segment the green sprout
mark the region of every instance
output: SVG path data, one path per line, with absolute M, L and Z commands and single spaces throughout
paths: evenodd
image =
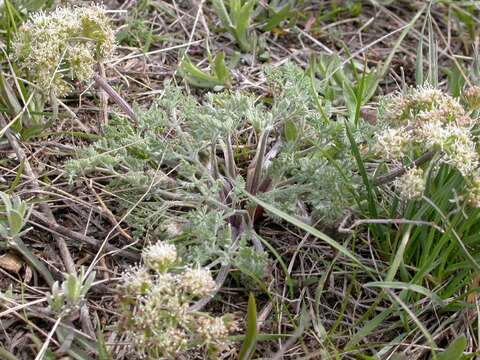
M 40 262 L 37 258 L 26 246 L 20 238 L 30 230 L 30 228 L 24 229 L 30 215 L 31 209 L 26 202 L 22 200 L 17 196 L 10 196 L 0 191 L 0 241 L 2 238 L 6 240 L 0 243 L 0 248 L 9 249 L 13 249 L 22 255 L 29 264 L 31 266 L 38 271 L 49 285 L 53 284 L 53 278 L 51 274 L 42 262 Z
M 95 278 L 95 272 L 92 272 L 86 276 L 83 266 L 79 274 L 67 274 L 64 282 L 63 280 L 61 287 L 57 281 L 53 284 L 51 293 L 48 296 L 48 301 L 50 309 L 55 313 L 61 313 L 68 314 L 80 309 L 80 307 L 86 302 L 86 295 L 90 288 Z
M 220 53 L 212 60 L 210 65 L 212 74 L 203 71 L 193 64 L 189 58 L 187 57 L 180 63 L 179 68 L 180 73 L 189 84 L 195 87 L 204 88 L 229 88 L 231 84 L 231 78 L 229 72 L 229 70 L 225 64 L 225 53 Z
M 254 37 L 250 32 L 249 28 L 253 17 L 253 12 L 256 1 L 252 0 L 245 1 L 241 0 L 229 0 L 226 5 L 224 0 L 212 0 L 212 5 L 220 19 L 225 30 L 231 34 L 238 44 L 242 51 L 249 52 L 253 50 L 255 41 Z

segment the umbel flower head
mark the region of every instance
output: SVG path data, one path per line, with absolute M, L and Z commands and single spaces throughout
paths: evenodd
M 167 270 L 175 264 L 177 260 L 177 254 L 176 249 L 174 245 L 163 242 L 157 242 L 157 243 L 145 248 L 143 252 L 143 257 L 146 265 L 152 270 L 159 272 L 163 272 Z
M 425 188 L 425 182 L 423 176 L 423 170 L 419 168 L 414 167 L 406 172 L 404 175 L 396 179 L 394 183 L 402 198 L 408 200 L 420 197 L 423 195 Z
M 424 114 L 423 118 L 438 119 L 444 122 L 451 122 L 465 116 L 465 111 L 461 104 L 455 99 L 440 90 L 428 85 L 411 88 L 385 97 L 382 102 L 382 106 L 380 110 L 380 117 L 384 120 L 388 121 L 390 124 L 403 125 L 412 121 L 418 116 Z
M 186 270 L 182 277 L 181 284 L 184 291 L 194 297 L 202 297 L 212 293 L 216 285 L 209 271 L 205 269 L 199 268 L 195 268 Z
M 68 80 L 87 81 L 94 75 L 94 63 L 103 62 L 111 56 L 115 47 L 115 35 L 110 25 L 105 9 L 97 4 L 88 6 L 70 7 L 60 7 L 50 13 L 40 12 L 33 14 L 30 19 L 19 30 L 14 41 L 14 58 L 18 63 L 21 69 L 26 72 L 34 83 L 41 89 L 58 97 L 66 96 L 73 89 Z

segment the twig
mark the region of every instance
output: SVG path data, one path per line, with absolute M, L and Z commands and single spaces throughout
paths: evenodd
M 132 121 L 136 124 L 138 123 L 138 119 L 133 110 L 127 102 L 111 87 L 105 79 L 98 74 L 94 74 L 94 79 L 97 86 L 105 91 L 115 103 L 121 107 L 125 111 Z
M 393 171 L 386 175 L 374 179 L 373 184 L 375 186 L 379 186 L 388 183 L 392 181 L 398 177 L 404 175 L 407 171 L 413 167 L 419 166 L 423 164 L 432 159 L 436 152 L 434 151 L 428 151 L 413 162 L 410 166 L 399 168 Z
M 108 219 L 119 231 L 126 239 L 130 241 L 134 241 L 134 240 L 131 235 L 126 232 L 119 224 L 115 216 L 114 215 L 106 205 L 102 199 L 95 190 L 92 185 L 90 181 L 87 185 L 89 188 L 94 194 L 96 198 Z
M 446 231 L 444 229 L 432 222 L 416 220 L 402 219 L 366 219 L 362 220 L 356 220 L 353 224 L 348 227 L 344 227 L 344 221 L 341 222 L 343 223 L 339 226 L 338 231 L 340 233 L 353 233 L 353 228 L 357 227 L 361 225 L 370 224 L 408 224 L 422 226 L 429 226 L 434 228 L 440 232 L 440 233 L 444 233 Z M 348 219 L 347 217 L 343 220 Z
M 33 225 L 41 227 L 49 231 L 54 232 L 78 242 L 87 244 L 98 249 L 102 245 L 100 241 L 94 238 L 71 230 L 55 222 L 51 222 L 46 216 L 36 210 L 32 211 L 32 216 L 39 220 L 41 224 L 30 221 Z M 122 250 L 112 245 L 107 244 L 105 246 L 108 251 L 117 252 L 126 258 L 136 261 L 140 260 L 140 254 L 126 250 Z
M 105 127 L 108 123 L 108 96 L 104 88 L 99 86 L 100 88 L 99 96 L 100 100 L 100 124 Z M 102 78 L 105 78 L 106 76 L 104 64 L 100 63 L 98 66 L 99 71 Z

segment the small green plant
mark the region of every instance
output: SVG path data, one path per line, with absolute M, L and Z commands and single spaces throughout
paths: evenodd
M 318 85 L 318 89 L 327 108 L 334 107 L 345 106 L 347 111 L 345 116 L 353 122 L 356 119 L 358 123 L 360 109 L 370 101 L 377 89 L 379 81 L 379 72 L 377 69 L 369 70 L 365 64 L 360 64 L 352 60 L 347 64 L 343 64 L 339 56 L 335 54 L 321 54 L 311 62 L 310 70 L 320 78 Z
M 51 292 L 47 297 L 50 310 L 54 313 L 65 316 L 77 311 L 85 304 L 87 292 L 88 292 L 95 278 L 95 272 L 92 272 L 87 275 L 85 273 L 85 268 L 82 267 L 80 274 L 66 274 L 61 286 L 57 281 L 53 284 Z
M 261 24 L 260 27 L 262 31 L 271 31 L 277 28 L 281 28 L 290 27 L 294 25 L 297 17 L 302 13 L 299 8 L 302 1 L 292 0 L 274 0 L 266 2 L 265 9 L 256 17 Z
M 272 32 L 278 29 L 290 28 L 294 26 L 297 18 L 301 16 L 301 12 L 303 1 L 295 0 L 272 0 L 259 3 L 254 0 L 212 0 L 213 7 L 217 15 L 220 19 L 224 30 L 232 36 L 242 51 L 246 53 L 250 53 L 255 50 L 259 53 L 264 54 L 263 37 L 258 37 L 255 31 Z
M 0 191 L 0 197 L 3 203 L 3 211 L 5 215 L 0 223 L 0 235 L 7 239 L 13 239 L 18 238 L 25 234 L 29 229 L 23 230 L 29 217 L 30 210 L 26 202 L 22 201 L 19 197 L 15 196 L 12 197 Z
M 132 268 L 123 275 L 123 283 L 120 287 L 123 320 L 121 329 L 133 346 L 137 354 L 150 359 L 157 358 L 173 359 L 193 351 L 200 351 L 209 359 L 216 359 L 229 345 L 228 335 L 236 328 L 236 323 L 230 315 L 224 315 L 220 317 L 214 317 L 207 313 L 191 310 L 190 306 L 197 300 L 203 297 L 212 295 L 216 285 L 209 271 L 200 267 L 180 267 L 181 260 L 177 258 L 176 247 L 170 244 L 159 242 L 145 248 L 142 254 L 145 266 Z
M 54 282 L 51 274 L 42 262 L 40 262 L 37 258 L 28 248 L 21 239 L 30 229 L 24 229 L 29 217 L 31 209 L 27 204 L 27 203 L 16 196 L 10 196 L 0 191 L 0 241 L 0 248 L 7 249 L 12 249 L 20 253 L 31 266 L 40 273 L 46 282 L 51 286 Z
M 233 36 L 241 50 L 245 52 L 251 52 L 254 48 L 256 41 L 255 37 L 252 33 L 250 28 L 253 17 L 254 8 L 256 4 L 256 0 L 212 0 L 212 4 L 214 9 L 220 19 L 225 30 Z
M 225 64 L 225 53 L 220 53 L 210 62 L 211 74 L 203 71 L 193 64 L 189 58 L 186 56 L 179 66 L 180 73 L 189 84 L 195 87 L 216 89 L 229 88 L 231 84 L 231 79 L 229 71 Z

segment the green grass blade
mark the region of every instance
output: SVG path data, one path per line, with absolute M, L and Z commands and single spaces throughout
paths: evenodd
M 413 291 L 419 293 L 428 297 L 432 299 L 438 305 L 443 305 L 442 299 L 437 295 L 423 286 L 412 284 L 403 283 L 403 282 L 390 281 L 388 282 L 370 282 L 363 285 L 366 287 L 374 287 L 390 289 L 399 289 Z
M 366 323 L 364 327 L 363 327 L 357 332 L 355 334 L 350 340 L 345 347 L 347 351 L 352 349 L 353 347 L 364 339 L 378 327 L 391 314 L 391 310 L 387 309 L 382 312 Z
M 258 333 L 257 326 L 257 314 L 256 303 L 254 295 L 250 293 L 248 302 L 247 317 L 247 329 L 244 341 L 240 350 L 239 356 L 238 360 L 249 360 L 253 355 L 255 351 L 257 340 Z
M 345 121 L 345 127 L 347 136 L 350 142 L 351 148 L 352 153 L 355 159 L 361 176 L 365 187 L 367 192 L 367 197 L 369 213 L 370 217 L 374 218 L 378 218 L 378 213 L 377 211 L 375 197 L 372 185 L 369 179 L 361 156 L 358 147 L 354 138 L 353 137 L 349 124 Z
M 312 235 L 324 241 L 338 251 L 351 260 L 360 267 L 369 273 L 373 273 L 374 271 L 363 264 L 358 260 L 356 256 L 349 251 L 349 250 L 327 235 L 311 226 L 282 211 L 250 194 L 246 193 L 249 198 L 258 205 L 262 207 L 266 210 Z
M 387 282 L 389 282 L 393 280 L 398 269 L 403 259 L 403 258 L 408 241 L 409 241 L 411 232 L 412 226 L 408 226 L 407 230 L 404 233 L 400 244 L 395 255 L 394 256 L 390 267 L 385 280 Z
M 465 351 L 467 344 L 466 336 L 462 335 L 461 336 L 455 339 L 450 345 L 445 352 L 441 353 L 437 358 L 439 360 L 459 360 L 463 359 L 463 352 Z

